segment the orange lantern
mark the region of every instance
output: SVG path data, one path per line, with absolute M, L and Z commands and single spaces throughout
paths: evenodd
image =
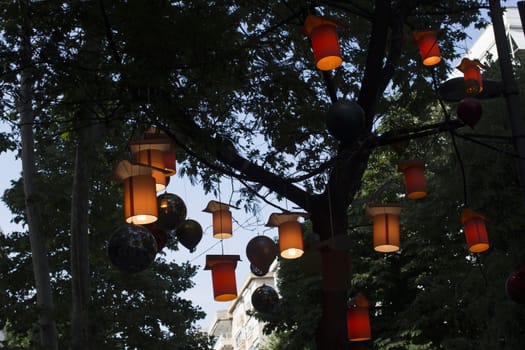
M 240 255 L 206 255 L 206 264 L 204 270 L 212 270 L 212 280 L 214 295 L 214 299 L 217 301 L 229 301 L 235 299 L 237 296 L 237 292 L 235 270 L 237 263 L 240 259 Z
M 155 180 L 157 192 L 165 190 L 167 183 L 167 178 L 166 174 L 164 170 L 165 166 L 164 158 L 164 154 L 162 151 L 154 149 L 139 150 L 134 156 L 136 162 L 142 165 L 146 165 L 152 168 L 151 175 Z
M 337 31 L 337 23 L 331 20 L 310 15 L 306 19 L 304 25 L 305 32 L 311 40 L 312 47 L 317 68 L 324 71 L 332 70 L 338 67 L 342 64 L 342 60 Z
M 365 341 L 371 339 L 371 331 L 369 315 L 369 311 L 368 309 L 369 305 L 368 301 L 364 296 L 360 294 L 350 300 L 348 304 L 347 315 L 347 327 L 348 337 L 349 341 Z
M 399 171 L 403 172 L 406 191 L 406 196 L 411 199 L 418 199 L 426 196 L 427 192 L 425 174 L 424 172 L 425 168 L 425 163 L 421 161 L 415 160 L 408 160 L 406 161 L 400 161 L 398 169 Z
M 123 182 L 124 192 L 124 215 L 127 223 L 139 225 L 143 225 L 155 222 L 158 216 L 157 200 L 155 186 L 155 181 L 151 174 L 151 168 L 144 166 L 131 164 L 129 161 L 121 161 L 117 166 L 114 172 L 114 178 Z
M 481 74 L 481 67 L 483 67 L 479 60 L 471 60 L 467 58 L 463 58 L 460 64 L 456 68 L 464 73 L 465 89 L 466 93 L 470 95 L 475 95 L 483 91 L 483 84 Z
M 374 250 L 378 252 L 388 253 L 398 251 L 400 247 L 400 238 L 399 217 L 401 209 L 401 205 L 390 204 L 388 205 L 368 205 L 366 209 L 366 214 L 373 219 L 373 232 Z
M 489 247 L 488 235 L 485 224 L 485 217 L 479 214 L 468 208 L 464 208 L 461 213 L 460 220 L 464 227 L 465 234 L 468 247 L 469 251 L 475 253 L 479 253 L 487 250 Z
M 231 205 L 212 200 L 203 211 L 206 212 L 212 213 L 213 229 L 213 237 L 219 239 L 224 239 L 231 238 L 233 234 L 232 223 L 232 215 L 229 208 L 236 208 Z
M 266 226 L 273 227 L 278 227 L 280 256 L 286 259 L 296 259 L 302 256 L 304 252 L 304 248 L 301 223 L 297 221 L 299 217 L 306 217 L 306 213 L 272 213 Z
M 426 66 L 432 66 L 438 64 L 441 60 L 441 56 L 439 46 L 437 40 L 437 36 L 438 32 L 435 30 L 429 30 L 425 31 L 417 31 L 413 33 L 414 38 L 418 44 L 423 63 Z

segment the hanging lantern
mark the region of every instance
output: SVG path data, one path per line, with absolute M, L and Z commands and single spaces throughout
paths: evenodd
M 323 71 L 328 71 L 339 67 L 342 63 L 341 52 L 338 39 L 337 28 L 338 24 L 331 20 L 310 15 L 305 19 L 304 28 L 306 35 L 310 38 L 317 68 Z
M 182 222 L 176 229 L 176 234 L 178 241 L 192 253 L 196 250 L 196 247 L 202 238 L 203 232 L 201 225 L 196 221 L 191 219 L 187 219 Z
M 153 170 L 158 172 L 158 176 L 161 177 L 160 173 L 165 177 L 173 176 L 176 172 L 175 149 L 174 142 L 163 132 L 153 127 L 142 134 L 141 138 L 132 140 L 129 145 L 133 158 L 137 162 L 152 167 Z M 149 155 L 143 151 L 153 151 Z
M 114 231 L 108 243 L 108 253 L 111 263 L 120 270 L 126 272 L 134 273 L 142 271 L 152 264 L 155 258 L 158 248 L 154 237 L 146 227 L 136 225 L 125 224 Z
M 475 95 L 479 93 L 483 90 L 483 83 L 481 75 L 481 70 L 482 65 L 478 59 L 472 60 L 467 58 L 463 58 L 460 64 L 456 68 L 464 73 L 465 89 L 466 93 L 470 95 Z
M 160 252 L 166 245 L 169 237 L 166 231 L 156 226 L 156 222 L 152 224 L 143 225 L 150 231 L 150 232 L 153 236 L 155 239 L 157 246 L 157 252 Z
M 185 220 L 187 213 L 187 209 L 185 204 L 183 200 L 178 196 L 174 194 L 170 193 L 163 193 L 157 197 L 158 213 L 158 219 L 156 223 L 156 226 L 168 231 L 175 229 Z
M 400 238 L 399 217 L 401 209 L 401 205 L 390 204 L 388 205 L 368 205 L 366 209 L 366 214 L 373 219 L 373 232 L 374 250 L 378 252 L 388 253 L 398 251 L 400 247 Z
M 356 101 L 342 100 L 338 100 L 327 111 L 325 120 L 327 129 L 331 135 L 344 144 L 351 144 L 362 134 L 365 129 L 365 113 L 361 106 Z
M 250 264 L 250 271 L 255 275 L 261 277 L 266 275 L 269 271 L 269 269 L 264 270 L 257 267 L 252 264 Z
M 360 294 L 350 300 L 348 304 L 347 315 L 347 327 L 348 337 L 349 341 L 365 341 L 371 339 L 371 331 L 369 315 L 369 311 L 368 309 L 369 305 L 368 301 L 364 296 Z
M 482 114 L 482 106 L 479 100 L 471 97 L 467 97 L 461 100 L 457 107 L 457 115 L 459 119 L 472 128 L 478 123 L 481 118 Z
M 232 225 L 232 215 L 229 208 L 237 208 L 228 204 L 227 204 L 212 200 L 208 203 L 207 207 L 202 211 L 212 213 L 213 229 L 213 237 L 219 239 L 224 239 L 231 238 L 233 234 Z
M 123 182 L 124 192 L 124 215 L 127 223 L 142 225 L 149 224 L 156 221 L 158 216 L 156 192 L 155 187 L 155 181 L 151 175 L 151 170 L 148 166 L 134 165 L 125 160 L 120 162 L 117 166 L 113 174 L 114 178 Z
M 411 199 L 419 199 L 426 196 L 427 192 L 425 175 L 424 171 L 425 169 L 425 163 L 421 161 L 415 160 L 409 160 L 405 161 L 400 161 L 398 170 L 403 172 L 406 191 L 406 196 Z
M 151 167 L 151 176 L 155 179 L 156 187 L 157 192 L 165 190 L 168 182 L 166 174 L 164 170 L 164 155 L 162 151 L 154 149 L 148 149 L 144 150 L 141 150 L 134 154 L 134 159 L 138 164 L 145 165 Z
M 251 297 L 251 301 L 254 309 L 261 313 L 271 313 L 275 308 L 279 302 L 279 298 L 277 293 L 273 287 L 264 284 L 256 288 Z
M 418 44 L 423 63 L 426 66 L 432 66 L 438 64 L 441 60 L 441 56 L 439 46 L 437 41 L 437 37 L 438 31 L 434 30 L 429 30 L 425 31 L 417 31 L 413 33 L 414 38 Z
M 214 294 L 214 299 L 217 301 L 229 301 L 235 299 L 237 296 L 236 280 L 235 275 L 235 270 L 237 263 L 240 259 L 240 255 L 206 255 L 206 261 L 205 270 L 212 270 L 212 279 Z
M 485 217 L 477 213 L 470 209 L 464 208 L 461 213 L 460 220 L 464 227 L 465 234 L 468 247 L 469 251 L 475 253 L 479 253 L 487 250 L 489 246 L 488 236 L 485 224 Z
M 306 217 L 306 213 L 272 213 L 266 226 L 273 227 L 278 227 L 279 239 L 279 248 L 281 257 L 288 259 L 296 259 L 302 256 L 304 252 L 302 232 L 301 224 L 296 220 L 300 217 Z
M 273 240 L 268 237 L 264 236 L 256 236 L 249 241 L 246 247 L 246 254 L 248 259 L 252 265 L 261 271 L 268 271 L 270 266 L 275 259 L 277 253 L 277 249 L 276 244 Z
M 505 284 L 505 288 L 506 292 L 510 299 L 517 303 L 521 304 L 525 304 L 525 265 L 523 264 L 518 267 L 518 269 L 511 274 L 507 279 Z

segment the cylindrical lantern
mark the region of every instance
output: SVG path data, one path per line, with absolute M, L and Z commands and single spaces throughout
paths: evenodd
M 224 239 L 231 238 L 233 234 L 232 221 L 232 215 L 229 208 L 236 208 L 231 205 L 212 200 L 203 211 L 206 212 L 212 213 L 213 229 L 213 237 L 219 239 Z
M 206 261 L 205 270 L 212 270 L 212 279 L 214 298 L 217 301 L 229 301 L 235 299 L 237 296 L 235 270 L 237 263 L 240 259 L 240 255 L 206 255 Z
M 487 250 L 489 247 L 488 235 L 485 224 L 485 217 L 477 213 L 470 209 L 466 208 L 462 210 L 460 218 L 461 222 L 464 226 L 465 235 L 469 251 L 475 253 L 479 253 Z
M 432 66 L 438 64 L 441 60 L 441 56 L 439 46 L 437 40 L 437 36 L 438 32 L 434 30 L 430 30 L 426 31 L 417 31 L 413 33 L 415 39 L 418 44 L 423 63 L 426 66 Z
M 399 205 L 387 204 L 389 205 L 368 205 L 366 209 L 366 214 L 373 219 L 373 234 L 374 250 L 380 252 L 388 253 L 398 251 L 400 247 L 400 236 L 399 217 L 401 210 L 401 206 Z
M 303 213 L 272 213 L 266 226 L 274 227 L 278 227 L 279 241 L 279 248 L 281 257 L 288 259 L 296 259 L 302 256 L 304 252 L 302 229 L 301 225 L 297 220 L 300 216 L 304 217 L 307 215 Z
M 368 306 L 369 306 L 368 300 L 362 295 L 358 295 L 351 299 L 348 304 L 347 315 L 347 327 L 348 337 L 349 341 L 365 341 L 371 339 L 371 331 Z
M 424 171 L 425 169 L 425 163 L 421 161 L 413 160 L 406 161 L 399 162 L 399 171 L 403 172 L 406 191 L 406 196 L 411 199 L 418 199 L 424 197 L 427 193 L 427 189 L 425 175 Z
M 158 129 L 154 128 L 151 128 L 144 132 L 139 139 L 132 140 L 129 145 L 132 155 L 137 162 L 146 164 L 165 176 L 169 177 L 176 173 L 175 144 L 165 133 Z M 141 155 L 141 160 L 138 159 L 138 154 L 148 150 L 155 151 L 153 156 L 155 160 L 150 164 L 147 161 L 146 155 Z
M 463 58 L 460 64 L 456 68 L 464 73 L 465 89 L 466 93 L 470 95 L 475 95 L 479 93 L 483 90 L 483 85 L 481 73 L 480 69 L 482 66 L 479 60 L 471 60 L 467 58 Z
M 315 60 L 317 68 L 324 71 L 332 70 L 338 67 L 342 64 L 341 50 L 339 45 L 338 36 L 336 28 L 337 26 L 336 22 L 323 18 L 310 15 L 306 18 L 304 25 L 304 29 L 307 35 L 310 37 Z
M 165 167 L 164 157 L 164 153 L 162 151 L 154 149 L 149 149 L 145 150 L 141 150 L 134 155 L 135 161 L 142 165 L 146 165 L 152 168 L 151 176 L 155 179 L 156 187 L 157 192 L 161 191 L 165 189 L 167 185 L 167 177 L 164 171 Z

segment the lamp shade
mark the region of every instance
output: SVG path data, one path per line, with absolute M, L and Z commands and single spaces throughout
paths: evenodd
M 407 160 L 399 163 L 399 171 L 403 172 L 406 192 L 406 196 L 411 199 L 419 199 L 427 195 L 427 188 L 424 170 L 425 170 L 425 163 L 421 161 L 413 160 Z
M 153 165 L 166 176 L 171 176 L 176 173 L 175 144 L 168 135 L 159 129 L 151 128 L 142 134 L 140 138 L 132 140 L 129 145 L 133 157 L 137 160 L 137 153 L 147 150 L 152 150 L 159 151 L 162 156 L 162 166 Z
M 206 255 L 206 261 L 205 270 L 212 270 L 212 279 L 214 298 L 217 301 L 229 301 L 235 299 L 237 294 L 235 270 L 237 263 L 240 259 L 239 255 Z
M 461 71 L 464 75 L 465 87 L 465 92 L 470 95 L 475 95 L 479 93 L 483 90 L 483 83 L 480 69 L 482 66 L 479 60 L 471 60 L 467 58 L 463 58 L 460 64 L 456 68 Z
M 439 46 L 437 40 L 437 36 L 438 32 L 434 30 L 429 30 L 425 31 L 417 31 L 413 33 L 414 38 L 418 44 L 423 64 L 426 66 L 432 66 L 438 64 L 441 60 L 441 56 Z
M 127 223 L 139 225 L 145 225 L 156 221 L 158 216 L 156 192 L 155 187 L 155 179 L 149 175 L 138 175 L 129 177 L 123 180 L 124 192 L 124 214 Z
M 347 329 L 348 337 L 349 341 L 365 341 L 371 339 L 371 332 L 369 314 L 368 305 L 368 301 L 363 295 L 359 295 L 350 300 L 347 311 Z
M 401 209 L 400 205 L 387 204 L 389 205 L 368 205 L 366 209 L 366 214 L 373 219 L 373 236 L 374 250 L 378 252 L 388 253 L 397 251 L 400 247 L 400 236 L 399 217 Z
M 272 213 L 266 226 L 274 227 L 278 227 L 279 241 L 279 248 L 281 257 L 288 259 L 296 259 L 302 256 L 304 252 L 304 248 L 301 224 L 297 221 L 299 217 L 307 215 L 303 213 Z
M 224 239 L 231 238 L 233 234 L 232 221 L 232 215 L 229 208 L 233 207 L 231 205 L 211 200 L 203 211 L 206 212 L 212 213 L 213 231 L 213 237 L 219 239 Z
M 165 165 L 164 159 L 164 154 L 162 151 L 155 149 L 146 149 L 138 152 L 134 155 L 135 161 L 142 165 L 148 166 L 152 168 L 151 175 L 155 180 L 156 184 L 156 191 L 162 191 L 166 188 L 167 184 L 167 177 L 164 171 Z
M 489 244 L 488 235 L 485 224 L 485 217 L 478 213 L 470 209 L 466 208 L 462 210 L 460 218 L 462 225 L 463 223 L 467 243 L 469 251 L 475 253 L 479 253 L 485 251 L 489 248 Z
M 337 31 L 337 24 L 333 21 L 323 18 L 310 15 L 306 19 L 304 25 L 304 29 L 307 35 L 310 37 L 315 61 L 317 68 L 323 71 L 333 70 L 342 64 L 342 60 Z

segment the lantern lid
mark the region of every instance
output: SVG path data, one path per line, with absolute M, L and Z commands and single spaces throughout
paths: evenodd
M 212 199 L 202 211 L 205 212 L 212 213 L 218 211 L 229 210 L 229 208 L 239 209 L 239 208 L 232 205 L 213 200 Z
M 331 19 L 324 17 L 320 17 L 312 15 L 308 15 L 304 23 L 304 33 L 308 36 L 310 36 L 313 30 L 318 27 L 325 25 L 328 25 L 336 27 L 344 27 L 341 23 Z
M 421 30 L 415 31 L 413 32 L 413 36 L 416 41 L 418 41 L 423 37 L 427 35 L 432 35 L 436 36 L 439 34 L 439 30 L 429 29 L 427 30 Z
M 206 261 L 205 265 L 204 270 L 208 270 L 212 269 L 215 265 L 223 263 L 228 263 L 233 264 L 234 268 L 236 268 L 237 262 L 238 261 L 240 261 L 240 255 L 206 255 Z
M 122 181 L 129 177 L 143 175 L 151 175 L 152 168 L 144 165 L 134 164 L 127 160 L 123 160 L 118 163 L 114 170 L 112 175 L 112 179 L 116 181 Z
M 308 217 L 308 213 L 298 212 L 291 212 L 287 213 L 272 213 L 270 216 L 266 225 L 268 227 L 276 227 L 286 222 L 295 221 L 297 221 L 299 217 L 307 218 Z
M 464 224 L 468 221 L 472 219 L 477 219 L 486 220 L 486 218 L 482 215 L 468 208 L 464 208 L 461 213 L 460 218 L 461 223 Z
M 398 167 L 398 171 L 403 172 L 408 169 L 411 168 L 419 168 L 424 169 L 425 167 L 425 163 L 424 161 L 416 160 L 403 160 L 399 162 Z
M 472 59 L 467 58 L 463 58 L 459 65 L 455 67 L 460 71 L 463 72 L 469 68 L 477 67 L 480 68 L 485 68 L 478 59 L 470 60 Z
M 386 214 L 399 215 L 401 211 L 402 207 L 400 204 L 367 204 L 366 209 L 366 215 L 370 217 L 373 217 L 377 215 Z

